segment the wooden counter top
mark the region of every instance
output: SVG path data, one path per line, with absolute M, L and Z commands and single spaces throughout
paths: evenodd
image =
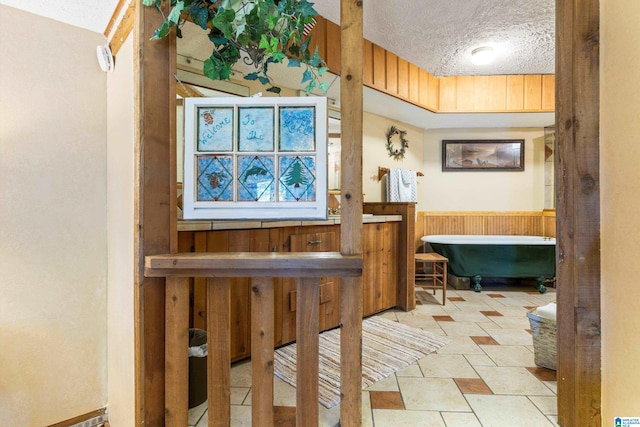
M 191 220 L 178 220 L 178 231 L 198 231 L 221 230 L 248 229 L 274 228 L 281 227 L 309 226 L 326 225 L 334 225 L 342 223 L 340 218 L 331 216 L 328 220 L 296 220 L 274 221 L 245 220 L 233 221 Z M 369 216 L 365 215 L 362 222 L 364 223 L 402 222 L 402 215 L 377 215 Z

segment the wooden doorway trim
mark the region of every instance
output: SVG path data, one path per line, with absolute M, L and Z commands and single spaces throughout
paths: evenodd
M 599 158 L 599 0 L 557 0 L 556 6 L 556 157 L 557 255 L 558 369 L 558 423 L 563 426 L 601 426 L 601 371 L 600 260 L 600 205 Z

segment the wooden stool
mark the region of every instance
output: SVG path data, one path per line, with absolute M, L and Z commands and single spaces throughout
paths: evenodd
M 442 289 L 443 295 L 443 306 L 446 302 L 447 270 L 448 258 L 436 253 L 433 252 L 429 253 L 415 253 L 415 263 L 423 263 L 422 271 L 420 273 L 416 265 L 416 272 L 415 277 L 416 285 L 419 280 L 431 280 L 431 285 L 420 285 L 421 287 L 433 290 L 434 296 L 437 289 Z M 431 267 L 429 270 L 425 264 L 429 263 Z

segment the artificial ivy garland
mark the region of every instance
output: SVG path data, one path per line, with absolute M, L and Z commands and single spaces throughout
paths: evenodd
M 408 141 L 405 137 L 407 132 L 399 129 L 392 125 L 389 129 L 386 134 L 387 139 L 386 146 L 389 156 L 394 158 L 394 160 L 399 160 L 403 159 L 407 148 L 409 147 Z M 398 135 L 400 139 L 401 145 L 401 149 L 394 148 L 394 144 L 392 140 L 394 135 Z

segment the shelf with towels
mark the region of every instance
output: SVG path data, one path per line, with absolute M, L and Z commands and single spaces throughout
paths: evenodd
M 389 173 L 390 169 L 389 168 L 379 167 L 378 168 L 378 181 L 382 180 L 382 177 Z M 418 171 L 416 173 L 417 176 L 424 176 L 424 174 L 422 172 Z

